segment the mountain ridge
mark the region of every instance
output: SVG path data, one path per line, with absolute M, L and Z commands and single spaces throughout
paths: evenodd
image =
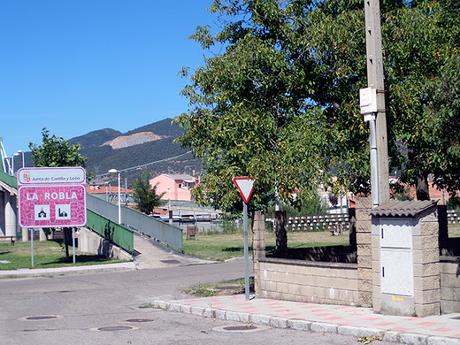
M 199 159 L 194 158 L 188 150 L 175 142 L 175 139 L 184 133 L 182 128 L 172 123 L 172 118 L 167 118 L 128 131 L 124 133 L 111 128 L 98 129 L 68 140 L 71 144 L 81 144 L 81 151 L 87 160 L 86 164 L 88 171 L 97 175 L 104 174 L 110 169 L 114 168 L 120 170 L 162 160 L 184 154 L 179 158 L 150 165 L 146 170 L 152 175 L 163 173 L 189 173 L 201 171 L 201 163 Z M 135 177 L 141 175 L 145 170 L 126 173 L 128 177 Z M 137 142 L 132 139 L 138 137 L 140 132 L 150 140 L 142 142 L 145 138 Z M 124 140 L 122 144 L 114 148 L 108 142 L 116 142 Z M 153 134 L 144 134 L 149 132 Z

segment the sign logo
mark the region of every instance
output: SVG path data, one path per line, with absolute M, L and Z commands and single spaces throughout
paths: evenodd
M 68 204 L 56 204 L 55 207 L 55 215 L 57 220 L 64 220 L 71 219 L 71 206 Z
M 38 221 L 43 220 L 49 220 L 50 218 L 50 209 L 49 205 L 34 205 L 34 220 Z
M 26 183 L 30 183 L 30 173 L 28 172 L 24 172 L 23 177 L 23 178 Z

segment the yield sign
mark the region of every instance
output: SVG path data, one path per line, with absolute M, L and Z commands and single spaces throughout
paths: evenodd
M 236 187 L 238 190 L 244 202 L 244 203 L 248 204 L 248 203 L 253 192 L 253 190 L 254 180 L 249 177 L 245 176 L 240 176 L 242 177 L 237 177 L 233 178 L 233 182 Z

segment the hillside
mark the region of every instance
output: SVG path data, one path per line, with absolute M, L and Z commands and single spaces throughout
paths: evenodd
M 172 124 L 169 118 L 122 133 L 110 128 L 96 130 L 69 140 L 72 144 L 79 143 L 82 148 L 82 153 L 87 159 L 87 171 L 97 175 L 102 174 L 113 168 L 118 169 L 124 169 L 180 155 L 177 159 L 153 164 L 142 170 L 135 170 L 126 175 L 131 179 L 147 171 L 154 175 L 165 172 L 176 173 L 185 173 L 200 172 L 202 163 L 197 159 L 193 159 L 192 155 L 173 141 L 184 132 L 180 127 Z
M 84 135 L 73 138 L 68 141 L 73 144 L 79 143 L 82 149 L 103 145 L 102 144 L 115 138 L 121 135 L 122 133 L 113 129 L 108 128 L 92 131 Z
M 151 132 L 138 132 L 140 133 L 135 133 L 128 135 L 123 135 L 119 136 L 112 140 L 106 142 L 102 145 L 108 145 L 115 149 L 119 149 L 141 144 L 148 142 L 160 140 L 165 137 L 160 136 Z
M 155 122 L 135 129 L 127 132 L 125 135 L 129 135 L 134 133 L 145 132 L 151 132 L 161 136 L 177 137 L 183 134 L 184 132 L 182 128 L 178 126 L 171 123 L 172 119 L 167 117 L 166 119 Z

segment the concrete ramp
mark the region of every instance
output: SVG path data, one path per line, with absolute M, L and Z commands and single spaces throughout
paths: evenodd
M 171 250 L 166 249 L 148 237 L 135 234 L 134 237 L 134 247 L 136 254 L 134 259 L 137 269 L 161 268 L 174 267 L 188 265 L 214 263 L 214 261 L 205 260 L 178 254 Z
M 179 253 L 183 252 L 183 234 L 182 229 L 146 215 L 133 209 L 125 207 L 121 207 L 121 221 L 122 225 L 139 234 L 153 238 L 169 248 Z M 118 207 L 115 205 L 102 199 L 98 198 L 91 194 L 87 194 L 87 209 L 116 223 L 118 223 Z

